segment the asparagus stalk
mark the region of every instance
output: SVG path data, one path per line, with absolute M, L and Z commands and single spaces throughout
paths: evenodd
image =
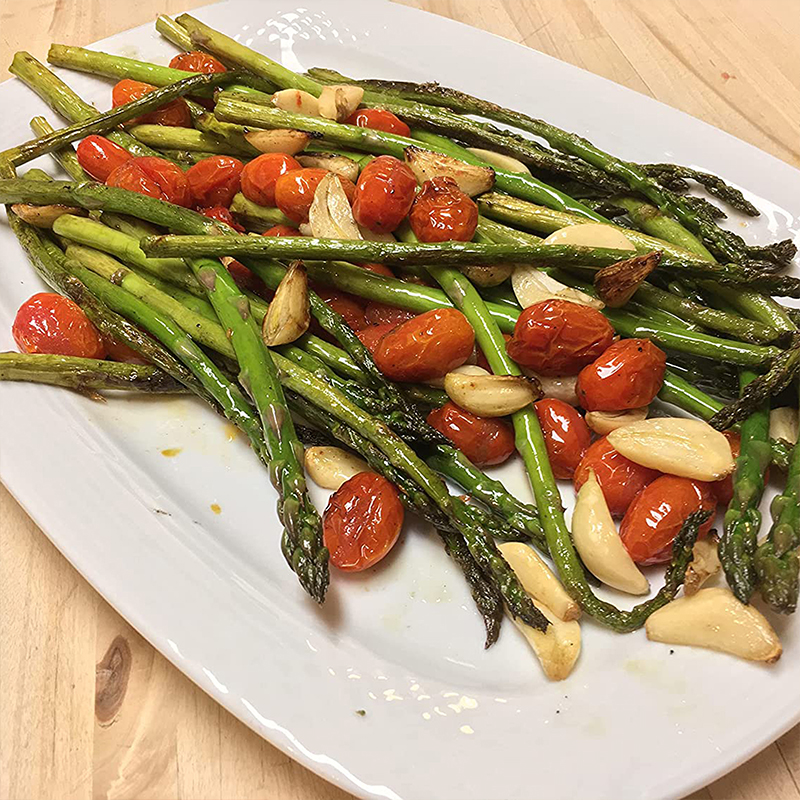
M 194 49 L 203 49 L 194 44 L 191 39 L 187 30 L 169 17 L 165 15 L 159 15 L 156 20 L 155 26 L 157 31 L 169 41 L 184 51 L 190 51 Z
M 52 155 L 57 162 L 67 173 L 71 180 L 81 181 L 90 180 L 90 178 L 79 164 L 74 148 L 70 146 L 66 146 L 52 153 Z M 53 133 L 54 129 L 44 117 L 38 116 L 32 119 L 30 123 L 31 128 L 36 135 L 40 137 Z
M 214 154 L 230 155 L 236 157 L 243 155 L 250 156 L 254 155 L 253 149 L 244 151 L 228 142 L 221 139 L 213 134 L 191 128 L 174 127 L 154 124 L 143 124 L 134 126 L 130 130 L 132 135 L 145 144 L 159 150 L 193 151 Z
M 239 223 L 249 230 L 262 233 L 271 227 L 280 224 L 297 227 L 296 223 L 284 215 L 279 209 L 260 206 L 247 199 L 243 194 L 237 193 L 234 197 L 230 210 Z

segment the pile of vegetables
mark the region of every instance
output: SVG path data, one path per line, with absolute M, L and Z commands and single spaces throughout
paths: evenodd
M 551 124 L 436 84 L 351 79 L 326 68 L 299 75 L 187 15 L 158 19 L 157 29 L 182 50 L 166 67 L 61 44 L 50 47 L 50 63 L 115 80 L 109 112 L 98 112 L 30 54 L 17 52 L 10 69 L 71 124 L 57 131 L 41 116 L 31 121 L 35 139 L 0 152 L 0 194 L 10 225 L 50 292 L 34 294 L 19 310 L 12 331 L 21 353 L 0 353 L 0 379 L 35 381 L 93 394 L 107 390 L 192 393 L 243 430 L 277 491 L 282 553 L 309 596 L 323 603 L 333 567 L 361 571 L 380 561 L 399 540 L 406 510 L 430 522 L 467 580 L 490 645 L 498 638 L 504 610 L 522 630 L 550 679 L 566 678 L 579 656 L 581 613 L 621 633 L 645 626 L 651 640 L 714 648 L 771 664 L 781 655 L 780 642 L 766 617 L 749 603 L 757 594 L 774 613 L 797 609 L 800 533 L 800 448 L 797 443 L 798 313 L 774 298 L 800 296 L 800 280 L 785 273 L 796 251 L 789 240 L 756 247 L 718 225 L 724 209 L 687 191 L 696 183 L 721 203 L 753 216 L 759 211 L 720 178 L 676 165 L 628 163 Z M 636 596 L 650 593 L 642 566 L 667 564 L 663 588 L 628 611 L 596 595 L 597 582 Z M 536 502 L 520 500 L 482 470 L 506 461 L 520 455 Z M 762 538 L 759 506 L 768 469 L 785 474 L 785 487 L 772 504 L 773 525 Z M 47 153 L 57 160 L 69 181 L 19 167 Z M 307 494 L 306 476 L 333 493 L 321 519 Z M 572 481 L 578 495 L 569 530 L 556 480 Z M 721 570 L 730 588 L 700 588 Z M 717 509 L 725 515 L 718 535 L 711 531 Z

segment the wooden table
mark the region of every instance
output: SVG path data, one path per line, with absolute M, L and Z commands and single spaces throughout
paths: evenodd
M 0 590 L 3 596 L 0 611 L 0 800 L 66 800 L 87 798 L 295 800 L 341 800 L 347 797 L 266 743 L 200 691 L 151 647 L 92 590 L 0 486 Z M 500 0 L 406 0 L 413 5 L 481 27 L 597 73 L 700 117 L 800 167 L 800 18 L 797 0 Z M 43 59 L 50 40 L 83 45 L 155 18 L 157 13 L 176 13 L 201 3 L 189 0 L 84 3 L 79 0 L 40 0 L 35 4 L 5 0 L 0 11 L 0 64 L 7 65 L 14 50 L 24 48 Z M 731 774 L 692 796 L 699 799 L 800 800 L 800 726 Z

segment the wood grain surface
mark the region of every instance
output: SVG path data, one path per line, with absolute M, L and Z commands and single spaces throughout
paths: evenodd
M 0 800 L 83 800 L 88 797 L 121 800 L 258 800 L 343 800 L 348 797 L 289 759 L 228 714 L 158 654 L 92 590 L 0 486 Z M 796 166 L 800 166 L 800 0 L 418 0 L 407 0 L 406 4 L 447 16 L 520 42 L 655 97 L 734 134 Z M 192 0 L 34 0 L 0 0 L 0 80 L 15 50 L 25 48 L 43 60 L 50 41 L 83 45 L 153 19 L 159 13 L 176 13 L 201 4 Z M 745 765 L 692 796 L 698 800 L 800 800 L 800 728 L 796 728 Z

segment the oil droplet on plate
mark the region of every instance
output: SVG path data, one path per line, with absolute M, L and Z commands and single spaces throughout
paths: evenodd
M 221 514 L 221 510 L 222 510 L 220 505 L 216 503 L 212 503 L 210 506 L 211 511 L 215 514 L 217 515 Z
M 236 426 L 231 423 L 225 423 L 224 427 L 224 431 L 227 441 L 231 442 L 237 439 L 239 434 L 239 430 Z
M 175 457 L 182 452 L 182 448 L 177 447 L 173 448 L 166 448 L 161 451 L 162 456 L 169 458 Z
M 470 735 L 474 733 L 474 730 L 469 725 L 465 725 L 460 727 L 460 732 L 461 732 L 465 734 Z

